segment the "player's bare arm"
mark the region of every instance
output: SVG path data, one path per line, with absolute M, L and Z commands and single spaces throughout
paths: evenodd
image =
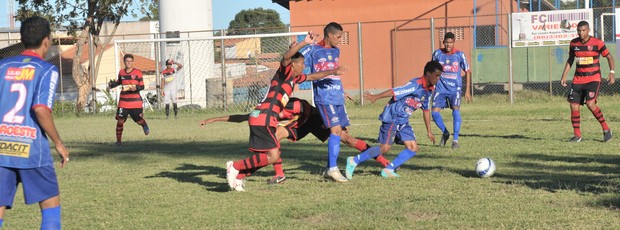
M 302 48 L 307 45 L 316 43 L 318 40 L 319 35 L 310 31 L 309 30 L 308 34 L 302 42 L 297 43 L 293 43 L 292 47 L 284 54 L 281 62 L 282 66 L 286 66 L 290 64 L 292 60 L 291 58 Z
M 434 135 L 431 130 L 430 117 L 431 117 L 430 112 L 430 110 L 423 110 L 423 117 L 425 125 L 427 131 L 427 135 L 429 139 L 433 144 L 434 146 L 435 142 L 435 138 Z
M 389 97 L 393 97 L 394 95 L 393 90 L 391 89 L 387 89 L 389 90 L 384 91 L 381 93 L 377 94 L 373 94 L 368 91 L 365 91 L 364 96 L 364 98 L 368 100 L 372 103 L 379 99 Z
M 45 107 L 40 106 L 34 108 L 35 115 L 41 127 L 46 134 L 51 140 L 54 144 L 57 151 L 60 155 L 62 159 L 61 162 L 61 169 L 68 163 L 69 159 L 69 153 L 62 141 L 58 133 L 56 128 L 52 117 L 52 113 L 50 109 Z
M 608 80 L 609 84 L 614 84 L 615 82 L 615 77 L 614 79 L 615 73 L 615 64 L 614 59 L 611 53 L 606 56 L 606 58 L 607 58 L 610 70 L 607 80 Z
M 338 68 L 330 70 L 320 71 L 322 72 L 317 72 L 307 75 L 307 79 L 308 81 L 312 80 L 316 80 L 321 79 L 328 76 L 332 75 L 336 75 L 340 76 L 347 73 L 349 69 L 347 66 L 339 66 Z
M 472 102 L 471 89 L 472 82 L 471 81 L 471 75 L 472 75 L 470 71 L 465 71 L 465 75 L 466 83 L 467 83 L 465 87 L 465 94 L 464 96 L 467 103 L 468 101 L 468 103 Z
M 201 121 L 200 123 L 201 127 L 203 127 L 207 124 L 213 123 L 216 122 L 233 122 L 238 123 L 243 122 L 248 120 L 249 116 L 249 114 L 234 114 L 236 115 L 231 115 L 218 117 L 206 119 Z
M 170 60 L 174 63 L 173 64 L 177 66 L 176 70 L 178 71 L 179 70 L 183 68 L 183 65 L 181 63 L 177 62 L 174 61 L 174 60 Z

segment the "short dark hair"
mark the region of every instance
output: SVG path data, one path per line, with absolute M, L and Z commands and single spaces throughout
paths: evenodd
M 430 72 L 431 73 L 437 71 L 435 70 L 439 70 L 443 72 L 443 66 L 437 61 L 434 60 L 427 62 L 424 68 L 424 74 L 427 74 L 425 73 Z
M 588 26 L 589 28 L 589 23 L 586 21 L 580 21 L 577 26 L 577 27 Z
M 335 22 L 329 22 L 324 28 L 323 32 L 325 37 L 329 37 L 328 33 L 336 33 L 339 31 L 343 31 L 343 27 L 339 24 Z
M 173 65 L 174 64 L 171 59 L 167 59 L 165 63 L 167 65 Z
M 26 50 L 27 49 L 35 49 L 40 47 L 44 39 L 51 36 L 51 30 L 49 21 L 39 16 L 34 16 L 24 20 L 21 24 L 20 30 L 21 40 Z
M 454 41 L 455 37 L 454 33 L 450 32 L 446 32 L 448 33 L 445 33 L 444 38 L 444 40 L 449 39 L 453 39 Z
M 124 61 L 128 58 L 134 59 L 134 56 L 131 54 L 125 54 L 123 57 L 123 61 Z
M 296 60 L 302 58 L 304 58 L 304 55 L 302 53 L 298 52 L 294 54 L 291 58 L 291 60 Z

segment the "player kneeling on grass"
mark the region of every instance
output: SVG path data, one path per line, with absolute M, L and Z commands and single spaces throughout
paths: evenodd
M 275 133 L 278 140 L 287 139 L 293 142 L 300 140 L 309 134 L 313 134 L 316 138 L 322 142 L 326 141 L 331 133 L 329 129 L 322 126 L 322 119 L 319 111 L 305 100 L 292 97 L 289 101 L 282 112 L 278 115 L 279 123 Z M 345 128 L 341 134 L 341 142 L 362 152 L 371 148 L 366 142 L 349 135 Z M 200 122 L 202 128 L 207 124 L 215 122 L 233 122 L 240 123 L 248 120 L 250 114 L 238 114 L 225 116 L 210 118 Z M 267 183 L 273 185 L 285 182 L 286 178 L 282 165 L 282 160 L 281 158 L 273 164 L 275 175 Z M 384 167 L 390 163 L 381 154 L 374 159 Z
M 366 92 L 365 97 L 373 103 L 379 98 L 392 97 L 385 107 L 383 113 L 378 117 L 382 122 L 380 129 L 378 140 L 380 144 L 380 149 L 369 150 L 354 157 L 347 158 L 346 177 L 351 179 L 357 165 L 371 158 L 389 151 L 396 138 L 404 143 L 406 147 L 390 164 L 381 171 L 382 177 L 400 177 L 393 171 L 416 154 L 418 147 L 413 130 L 409 123 L 409 117 L 417 108 L 423 108 L 423 115 L 428 137 L 434 144 L 435 138 L 430 129 L 430 113 L 428 106 L 431 95 L 435 85 L 438 81 L 443 69 L 442 65 L 436 61 L 429 61 L 424 68 L 424 76 L 412 79 L 405 85 L 390 89 L 376 95 Z
M 243 179 L 247 176 L 263 167 L 274 163 L 280 159 L 280 145 L 279 141 L 275 135 L 278 124 L 278 116 L 283 110 L 292 94 L 295 85 L 306 80 L 317 80 L 332 75 L 340 75 L 345 73 L 346 67 L 341 66 L 336 69 L 313 73 L 308 75 L 302 74 L 304 67 L 304 56 L 298 52 L 304 46 L 316 42 L 318 38 L 317 34 L 309 33 L 303 41 L 295 45 L 284 54 L 279 67 L 271 81 L 270 87 L 265 97 L 250 114 L 248 122 L 250 127 L 249 150 L 257 154 L 245 159 L 236 161 L 230 161 L 226 163 L 227 171 L 227 180 L 230 187 L 237 191 L 244 191 L 244 183 Z

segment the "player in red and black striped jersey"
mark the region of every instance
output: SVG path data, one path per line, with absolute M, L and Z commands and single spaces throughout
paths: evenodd
M 279 124 L 276 130 L 276 136 L 277 140 L 288 139 L 293 142 L 300 140 L 311 133 L 321 142 L 325 142 L 328 138 L 330 134 L 330 129 L 323 127 L 322 123 L 322 119 L 319 111 L 305 100 L 292 97 L 284 109 L 279 115 Z M 345 128 L 341 134 L 341 142 L 362 152 L 363 152 L 371 147 L 366 142 L 349 135 Z M 207 124 L 215 122 L 233 122 L 240 123 L 248 120 L 250 114 L 238 114 L 206 119 L 200 122 L 202 128 Z M 282 167 L 281 158 L 273 164 L 276 175 L 267 183 L 272 184 L 282 183 L 286 178 Z M 381 155 L 374 159 L 384 167 L 390 162 Z
M 116 145 L 122 145 L 122 140 L 123 125 L 129 116 L 138 124 L 142 126 L 145 135 L 148 135 L 150 131 L 148 126 L 143 116 L 143 100 L 139 92 L 144 89 L 144 85 L 142 73 L 140 70 L 133 67 L 134 56 L 130 54 L 126 54 L 123 58 L 125 66 L 124 70 L 120 70 L 116 81 L 112 81 L 108 84 L 111 89 L 121 85 L 122 87 L 119 99 L 119 103 L 116 115 L 117 124 L 116 127 L 116 136 L 117 138 Z
M 334 69 L 315 73 L 308 75 L 303 74 L 304 64 L 304 56 L 298 52 L 301 48 L 308 44 L 312 44 L 318 40 L 318 34 L 309 33 L 304 40 L 298 44 L 295 44 L 284 54 L 279 67 L 271 81 L 271 85 L 265 97 L 250 114 L 248 122 L 250 126 L 250 141 L 249 146 L 250 150 L 256 154 L 248 158 L 234 162 L 232 161 L 227 162 L 227 180 L 230 187 L 237 191 L 244 191 L 243 186 L 243 175 L 248 175 L 265 166 L 271 164 L 279 160 L 280 154 L 280 144 L 275 135 L 278 124 L 278 116 L 286 105 L 293 90 L 295 85 L 306 80 L 317 80 L 332 75 L 339 75 L 345 72 L 346 67 L 341 67 Z
M 579 37 L 572 40 L 569 49 L 569 57 L 565 66 L 561 79 L 561 85 L 567 86 L 566 77 L 575 60 L 577 64 L 570 91 L 568 95 L 568 100 L 571 110 L 571 119 L 574 132 L 574 137 L 570 138 L 570 142 L 580 142 L 582 139 L 580 128 L 580 106 L 585 104 L 602 126 L 603 132 L 603 141 L 606 142 L 612 139 L 612 133 L 606 122 L 602 112 L 596 104 L 601 81 L 600 57 L 601 55 L 607 59 L 610 69 L 608 79 L 609 84 L 614 84 L 614 70 L 615 66 L 613 57 L 606 47 L 604 42 L 589 35 L 590 30 L 588 22 L 582 21 L 577 24 L 577 32 Z

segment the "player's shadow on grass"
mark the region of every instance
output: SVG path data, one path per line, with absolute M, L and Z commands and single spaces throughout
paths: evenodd
M 225 169 L 219 167 L 209 166 L 202 166 L 191 164 L 180 164 L 182 165 L 176 168 L 172 171 L 167 171 L 161 172 L 155 175 L 144 177 L 147 178 L 166 178 L 173 179 L 181 183 L 191 183 L 199 185 L 203 187 L 209 191 L 220 192 L 226 192 L 230 190 L 226 182 L 225 177 Z M 219 175 L 218 178 L 223 178 L 222 182 L 218 182 L 206 181 L 201 178 L 203 176 L 208 176 L 210 175 Z
M 460 137 L 471 137 L 490 138 L 496 138 L 511 139 L 515 139 L 534 140 L 544 140 L 541 138 L 536 138 L 525 136 L 520 134 L 500 135 L 491 135 L 471 134 L 459 134 Z

